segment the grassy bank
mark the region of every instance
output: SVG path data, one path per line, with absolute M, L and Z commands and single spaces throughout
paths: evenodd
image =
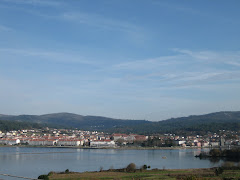
M 172 180 L 176 180 L 180 179 L 185 180 L 208 180 L 213 179 L 217 180 L 228 179 L 239 179 L 240 177 L 240 170 L 234 169 L 236 170 L 231 170 L 227 169 L 222 171 L 222 172 L 217 174 L 218 168 L 209 168 L 207 169 L 196 169 L 162 170 L 157 169 L 149 170 L 142 170 L 138 169 L 133 172 L 121 172 L 118 170 L 109 170 L 98 172 L 86 172 L 82 173 L 72 172 L 63 172 L 57 173 L 53 172 L 49 173 L 49 176 L 45 179 L 54 180 L 82 180 L 86 179 L 97 180 L 111 179 L 126 180 L 130 179 L 133 180 L 157 179 Z

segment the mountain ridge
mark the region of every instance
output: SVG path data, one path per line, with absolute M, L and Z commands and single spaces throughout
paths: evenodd
M 150 122 L 151 121 L 139 120 L 127 120 L 117 119 L 99 116 L 84 116 L 72 113 L 51 113 L 53 114 L 33 115 L 19 115 L 15 116 L 9 115 L 0 116 L 0 120 L 12 121 L 21 122 L 27 122 L 43 124 L 49 124 L 52 126 L 56 125 L 61 126 L 65 128 L 80 128 L 88 130 L 100 130 L 108 128 L 112 128 L 132 125 L 146 123 Z
M 172 118 L 160 121 L 135 120 L 121 119 L 117 119 L 100 116 L 93 116 L 89 115 L 85 116 L 72 113 L 63 112 L 59 113 L 55 113 L 39 115 L 16 115 L 18 116 L 10 115 L 0 115 L 0 120 L 23 122 L 35 123 L 47 125 L 53 127 L 72 128 L 76 128 L 84 130 L 98 130 L 112 132 L 134 133 L 147 134 L 163 133 L 190 132 L 194 131 L 197 132 L 206 132 L 211 131 L 216 132 L 221 129 L 234 130 L 238 130 L 240 127 L 240 111 L 221 111 L 200 115 L 191 115 L 186 117 Z

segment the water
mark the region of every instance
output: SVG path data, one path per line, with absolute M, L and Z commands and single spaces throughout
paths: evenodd
M 153 150 L 128 150 L 106 149 L 82 149 L 60 148 L 35 148 L 13 147 L 0 147 L 0 173 L 35 178 L 42 174 L 46 174 L 51 171 L 64 171 L 67 169 L 78 172 L 91 171 L 99 171 L 101 166 L 103 169 L 116 168 L 124 168 L 130 163 L 134 163 L 139 167 L 145 164 L 149 165 L 153 168 L 177 169 L 198 168 L 207 168 L 217 166 L 220 164 L 214 164 L 207 160 L 201 160 L 198 158 L 193 157 L 204 150 L 198 149 Z M 0 179 L 15 179 L 8 177 L 0 176 Z M 161 157 L 167 157 L 165 159 Z

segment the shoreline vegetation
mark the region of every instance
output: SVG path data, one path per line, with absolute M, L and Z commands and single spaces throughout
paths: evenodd
M 208 153 L 206 152 L 202 152 L 198 155 L 194 156 L 199 158 L 201 158 L 199 159 L 204 158 L 230 158 L 238 160 L 240 160 L 240 148 L 233 148 L 231 149 L 211 149 Z
M 234 148 L 230 149 L 211 149 L 208 153 L 206 152 L 202 152 L 198 155 L 194 156 L 197 158 L 204 159 L 208 159 L 212 162 L 217 162 L 221 160 L 232 162 L 238 162 L 238 166 L 240 167 L 240 148 Z
M 130 163 L 126 168 L 118 169 L 114 169 L 104 170 L 100 167 L 100 171 L 84 172 L 71 172 L 68 168 L 63 172 L 50 172 L 46 175 L 40 175 L 37 179 L 52 180 L 65 180 L 69 179 L 74 180 L 78 180 L 89 179 L 94 180 L 103 179 L 134 180 L 152 179 L 179 180 L 208 180 L 213 179 L 217 180 L 240 179 L 240 168 L 236 166 L 228 167 L 223 166 L 221 167 L 208 168 L 194 169 L 155 169 L 147 170 L 151 167 L 144 164 L 141 168 L 137 169 L 135 163 Z

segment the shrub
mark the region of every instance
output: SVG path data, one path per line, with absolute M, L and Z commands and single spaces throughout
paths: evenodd
M 221 152 L 222 154 L 221 150 L 217 149 L 211 149 L 209 153 L 211 155 L 209 156 L 216 157 L 221 156 Z
M 52 171 L 48 173 L 48 176 L 50 176 L 56 173 Z
M 195 176 L 191 175 L 192 176 L 187 176 L 182 179 L 184 180 L 195 180 L 199 179 Z
M 146 170 L 147 169 L 147 165 L 146 164 L 142 166 L 142 169 Z
M 126 168 L 126 171 L 129 172 L 135 172 L 136 168 L 136 165 L 134 163 L 130 163 Z
M 49 180 L 49 179 L 48 175 L 40 175 L 38 178 L 38 179 Z
M 112 165 L 111 165 L 109 170 L 112 171 L 114 170 L 114 166 Z
M 70 172 L 68 168 L 67 170 L 66 168 L 65 173 L 69 173 Z
M 221 167 L 226 169 L 230 169 L 235 167 L 235 163 L 227 161 L 227 162 L 222 163 Z
M 221 167 L 217 168 L 216 167 L 215 172 L 216 176 L 218 176 L 223 173 L 223 168 Z

